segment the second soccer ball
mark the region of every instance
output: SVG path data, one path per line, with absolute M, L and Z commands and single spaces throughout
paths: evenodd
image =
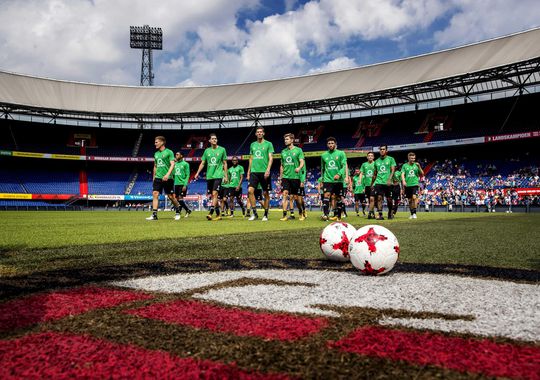
M 394 234 L 386 228 L 378 225 L 367 225 L 358 230 L 351 239 L 349 247 L 349 251 L 351 263 L 364 274 L 376 275 L 386 273 L 392 269 L 397 261 L 400 250 L 398 241 Z
M 325 227 L 320 236 L 320 247 L 323 253 L 329 260 L 336 261 L 349 261 L 349 243 L 356 230 L 352 225 L 342 222 L 334 222 Z

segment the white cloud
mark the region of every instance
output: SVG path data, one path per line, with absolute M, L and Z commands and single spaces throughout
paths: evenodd
M 520 31 L 540 26 L 540 2 L 533 0 L 508 1 L 502 0 L 453 0 L 457 11 L 452 17 L 447 28 L 435 33 L 436 47 L 451 47 L 479 41 Z
M 238 19 L 243 10 L 271 9 L 275 4 L 269 0 L 163 0 L 151 4 L 143 0 L 3 0 L 0 15 L 0 69 L 71 80 L 105 83 L 139 84 L 141 52 L 129 49 L 129 25 L 161 26 L 164 33 L 164 51 L 154 54 L 155 84 L 160 85 L 198 85 L 263 80 L 352 67 L 370 61 L 376 54 L 366 48 L 366 44 L 386 44 L 394 48 L 385 55 L 385 59 L 395 59 L 407 54 L 414 54 L 418 41 L 411 39 L 421 37 L 423 46 L 433 46 L 433 50 L 488 38 L 540 25 L 540 3 L 535 0 L 512 2 L 497 0 L 315 0 L 302 4 L 296 0 L 284 0 L 285 12 L 251 20 Z M 441 25 L 448 16 L 448 24 Z
M 339 57 L 332 60 L 320 67 L 310 69 L 308 73 L 317 73 L 328 72 L 346 69 L 352 68 L 358 66 L 354 59 L 347 57 Z

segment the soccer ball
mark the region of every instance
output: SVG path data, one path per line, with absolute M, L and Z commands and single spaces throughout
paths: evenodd
M 350 241 L 349 250 L 351 263 L 364 274 L 376 275 L 389 272 L 394 266 L 398 259 L 400 250 L 398 241 L 394 234 L 386 228 L 378 225 L 368 225 L 358 229 Z
M 344 222 L 334 222 L 325 227 L 320 236 L 320 247 L 322 252 L 329 260 L 336 261 L 349 261 L 349 243 L 356 230 L 352 225 Z

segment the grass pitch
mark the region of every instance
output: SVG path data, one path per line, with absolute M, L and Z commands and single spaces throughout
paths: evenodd
M 105 212 L 3 212 L 0 224 L 0 276 L 18 276 L 60 269 L 82 269 L 92 267 L 141 263 L 151 263 L 182 259 L 209 259 L 242 258 L 269 259 L 313 259 L 322 258 L 318 242 L 319 235 L 326 223 L 319 221 L 319 212 L 311 212 L 305 221 L 279 222 L 280 211 L 272 211 L 268 222 L 256 221 L 250 222 L 240 216 L 215 222 L 206 221 L 204 212 L 194 212 L 190 217 L 174 222 L 172 212 L 161 212 L 159 221 L 153 222 L 146 221 L 147 212 L 109 211 Z M 410 221 L 407 213 L 400 212 L 395 220 L 378 222 L 394 232 L 401 245 L 400 261 L 411 263 L 461 264 L 536 270 L 540 269 L 540 252 L 537 241 L 540 223 L 540 214 L 439 213 L 419 213 L 419 219 Z M 372 222 L 351 212 L 347 221 L 357 228 Z

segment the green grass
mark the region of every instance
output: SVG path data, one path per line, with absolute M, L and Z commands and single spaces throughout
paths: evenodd
M 149 213 L 108 211 L 110 212 L 2 212 L 0 224 L 0 276 L 21 275 L 58 269 L 67 269 L 197 258 L 322 258 L 318 245 L 318 237 L 325 224 L 319 220 L 317 212 L 311 213 L 306 221 L 279 222 L 279 212 L 272 212 L 269 222 L 250 222 L 240 217 L 216 222 L 207 222 L 202 212 L 196 212 L 189 218 L 174 222 L 172 213 L 161 213 L 158 222 L 149 222 L 144 219 Z M 396 220 L 380 222 L 392 230 L 400 241 L 402 262 L 466 264 L 538 270 L 540 265 L 540 253 L 537 240 L 540 223 L 540 215 L 528 214 L 443 213 L 421 214 L 418 220 L 410 221 L 405 213 L 400 213 Z M 347 220 L 356 227 L 367 224 L 368 220 L 351 215 Z

